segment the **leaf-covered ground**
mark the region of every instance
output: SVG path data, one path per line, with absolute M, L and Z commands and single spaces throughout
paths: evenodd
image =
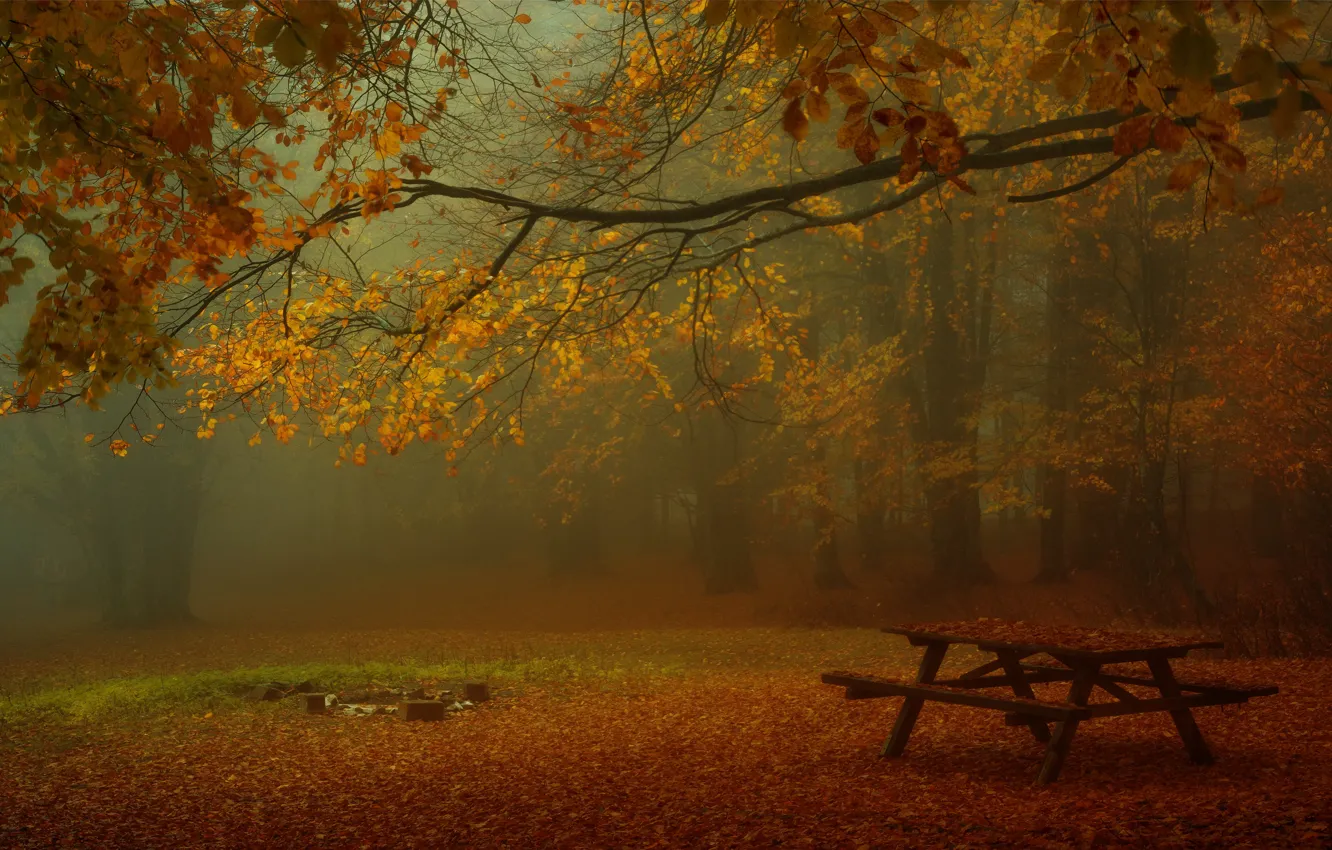
M 1183 666 L 1199 674 L 1278 684 L 1283 693 L 1244 706 L 1195 712 L 1219 759 L 1209 769 L 1190 765 L 1166 715 L 1084 724 L 1059 783 L 1042 789 L 1032 786 L 1042 752 L 1025 729 L 1005 728 L 996 712 L 927 705 L 905 759 L 880 761 L 876 754 L 896 712 L 897 699 L 844 702 L 840 690 L 818 684 L 822 668 L 905 674 L 915 658 L 904 642 L 866 631 L 741 630 L 546 636 L 412 632 L 132 635 L 14 653 L 0 662 L 0 760 L 0 846 L 162 847 L 797 847 L 1325 847 L 1332 844 L 1332 663 L 1319 661 L 1195 662 Z M 371 677 L 446 677 L 465 667 L 521 694 L 435 724 L 410 724 L 391 718 L 306 717 L 291 703 L 248 705 L 223 696 L 226 684 L 264 673 L 321 671 L 330 685 Z

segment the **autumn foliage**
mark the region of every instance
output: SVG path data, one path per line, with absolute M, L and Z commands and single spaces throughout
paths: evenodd
M 981 543 L 982 517 L 1023 512 L 1040 522 L 1042 577 L 1118 560 L 1156 615 L 1209 609 L 1186 539 L 1188 482 L 1203 468 L 1270 479 L 1305 494 L 1323 474 L 1322 362 L 1301 343 L 1322 338 L 1320 272 L 1325 269 L 1326 139 L 1332 68 L 1318 53 L 1328 25 L 1317 3 L 994 3 L 695 0 L 576 3 L 535 12 L 466 3 L 197 2 L 172 4 L 8 2 L 0 15 L 5 120 L 0 126 L 0 299 L 23 297 L 3 413 L 103 403 L 116 385 L 132 394 L 133 414 L 88 439 L 122 457 L 175 421 L 207 440 L 234 420 L 250 442 L 327 439 L 355 466 L 423 446 L 443 457 L 449 475 L 480 449 L 532 447 L 559 523 L 593 512 L 590 483 L 650 474 L 640 456 L 685 439 L 691 457 L 670 467 L 709 515 L 713 591 L 752 588 L 749 545 L 754 507 L 815 526 L 818 587 L 847 585 L 836 538 L 855 526 L 863 566 L 883 572 L 890 520 L 927 538 L 935 577 L 957 586 L 993 576 Z

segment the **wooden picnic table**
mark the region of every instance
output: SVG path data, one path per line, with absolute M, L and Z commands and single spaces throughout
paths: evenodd
M 881 756 L 902 756 L 924 702 L 935 701 L 1004 711 L 1007 725 L 1028 727 L 1037 740 L 1048 744 L 1037 782 L 1052 783 L 1059 775 L 1079 724 L 1084 720 L 1161 711 L 1169 712 L 1192 762 L 1210 765 L 1214 758 L 1191 713 L 1193 707 L 1243 703 L 1252 697 L 1277 694 L 1277 687 L 1177 681 L 1170 663 L 1195 649 L 1222 648 L 1220 641 L 1182 639 L 1178 636 L 1042 626 L 990 620 L 885 627 L 885 633 L 905 636 L 912 645 L 925 648 L 915 681 L 909 683 L 863 674 L 836 672 L 823 674 L 822 682 L 845 687 L 848 700 L 905 696 L 891 734 L 883 746 Z M 936 677 L 947 652 L 954 645 L 974 646 L 997 657 L 956 677 L 939 681 Z M 1071 682 L 1063 702 L 1037 698 L 1032 684 Z M 1133 662 L 1146 663 L 1148 675 L 1135 675 L 1108 667 Z M 994 688 L 1011 691 L 1012 696 L 979 693 Z M 1109 699 L 1089 702 L 1096 689 Z M 1033 656 L 1047 656 L 1048 662 L 1032 663 Z M 1047 724 L 1055 722 L 1053 735 Z

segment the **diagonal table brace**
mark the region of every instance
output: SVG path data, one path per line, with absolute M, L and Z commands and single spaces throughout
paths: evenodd
M 1046 756 L 1037 780 L 1038 785 L 1049 784 L 1057 779 L 1067 756 L 1080 721 L 1076 718 L 1070 718 L 1056 723 L 1055 731 L 1047 746 Z M 1093 688 L 1100 668 L 1099 664 L 1080 663 L 1075 668 L 1074 676 L 1067 699 L 1069 703 L 1079 706 L 1085 706 Z
M 1195 764 L 1208 765 L 1214 762 L 1213 756 L 1188 707 L 1169 710 L 1169 712 L 1190 758 Z M 1147 664 L 1163 698 L 1177 698 L 1181 696 L 1181 690 L 1167 659 L 1151 659 Z
M 906 698 L 899 712 L 892 732 L 881 750 L 881 757 L 894 757 L 901 756 L 905 749 L 925 698 L 912 696 Z M 919 685 L 933 683 L 949 645 L 947 642 L 933 641 L 927 644 L 925 652 L 919 667 L 916 681 Z
M 1008 649 L 996 649 L 997 659 L 1008 677 L 1010 686 L 1016 697 L 1035 700 L 1036 696 L 1026 676 L 1021 664 L 1022 658 L 1016 651 Z M 1029 728 L 1037 741 L 1048 742 L 1051 736 L 1045 721 L 1033 718 L 1028 723 Z

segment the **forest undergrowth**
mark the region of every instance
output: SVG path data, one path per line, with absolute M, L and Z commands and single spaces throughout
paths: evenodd
M 905 759 L 880 761 L 877 752 L 897 710 L 897 699 L 849 701 L 817 679 L 828 668 L 909 676 L 916 650 L 870 629 L 691 629 L 548 634 L 422 630 L 240 630 L 203 629 L 76 636 L 40 647 L 12 648 L 0 660 L 0 753 L 8 780 L 0 785 L 0 846 L 764 847 L 1320 847 L 1328 844 L 1332 801 L 1332 664 L 1322 660 L 1195 660 L 1180 664 L 1186 674 L 1278 685 L 1282 694 L 1237 708 L 1207 708 L 1195 712 L 1219 759 L 1211 768 L 1190 765 L 1165 714 L 1099 721 L 1083 726 L 1060 782 L 1040 789 L 1032 784 L 1043 751 L 1024 729 L 1006 728 L 994 713 L 928 705 Z M 480 677 L 511 694 L 439 723 L 305 715 L 293 701 L 249 703 L 232 696 L 237 684 L 309 678 L 328 690 L 374 683 L 436 682 Z

